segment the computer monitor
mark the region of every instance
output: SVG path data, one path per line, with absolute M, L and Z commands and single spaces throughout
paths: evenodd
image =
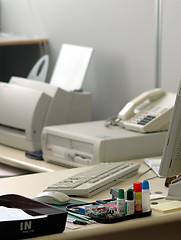
M 181 174 L 181 80 L 180 82 L 177 94 L 173 111 L 169 126 L 169 127 L 163 151 L 160 169 L 159 170 L 160 175 L 166 177 L 172 177 Z
M 169 126 L 167 135 L 163 151 L 160 168 L 159 170 L 159 174 L 164 177 L 174 177 L 181 174 L 181 81 L 180 81 L 173 111 Z M 177 178 L 177 179 L 173 181 L 171 185 L 169 186 L 169 190 L 167 198 L 170 199 L 174 199 L 181 200 L 181 178 Z

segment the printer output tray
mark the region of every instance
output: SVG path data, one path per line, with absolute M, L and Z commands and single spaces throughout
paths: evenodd
M 64 232 L 66 221 L 67 216 L 67 212 L 59 208 L 54 207 L 43 203 L 38 202 L 22 196 L 14 194 L 8 194 L 0 196 L 0 206 L 4 206 L 10 208 L 16 208 L 24 210 L 28 214 L 33 216 L 37 216 L 46 215 L 46 217 L 41 218 L 37 218 L 29 220 L 24 220 L 2 221 L 0 223 L 0 233 L 1 239 L 7 239 L 5 240 L 14 239 L 19 239 L 51 234 Z

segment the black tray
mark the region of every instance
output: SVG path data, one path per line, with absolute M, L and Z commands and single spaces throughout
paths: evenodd
M 4 221 L 0 222 L 0 239 L 17 239 L 26 238 L 57 233 L 60 233 L 64 231 L 66 222 L 67 215 L 66 211 L 59 208 L 48 205 L 19 195 L 13 194 L 9 194 L 0 196 L 0 206 L 4 206 L 10 208 L 16 208 L 21 209 L 27 213 L 33 216 L 37 216 L 46 215 L 46 217 L 36 219 L 26 220 Z
M 103 223 L 106 224 L 119 222 L 131 219 L 140 218 L 144 217 L 151 216 L 152 212 L 151 210 L 147 212 L 136 213 L 131 215 L 119 216 L 115 216 L 111 218 L 99 217 L 91 216 L 91 219 L 99 223 Z M 68 212 L 77 213 L 78 213 L 75 209 L 79 207 L 80 206 L 92 204 L 92 205 L 96 205 L 96 203 L 94 202 L 91 203 L 79 204 L 77 204 L 71 205 L 66 208 Z M 109 200 L 105 200 L 103 201 L 109 202 L 114 200 L 110 199 Z M 79 213 L 80 214 L 84 215 L 85 214 Z

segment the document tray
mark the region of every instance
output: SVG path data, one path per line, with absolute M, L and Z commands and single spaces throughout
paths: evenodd
M 0 196 L 0 206 L 11 208 L 16 208 L 21 209 L 28 214 L 32 216 L 42 216 L 42 218 L 37 218 L 22 220 L 4 221 L 0 221 L 0 233 L 1 239 L 19 239 L 51 234 L 64 232 L 66 221 L 67 216 L 67 212 L 59 208 L 55 207 L 36 201 L 30 199 L 19 195 L 13 194 L 4 195 Z

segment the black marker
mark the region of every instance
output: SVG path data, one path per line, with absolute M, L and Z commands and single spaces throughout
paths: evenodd
M 134 205 L 134 200 L 133 191 L 132 189 L 128 189 L 127 192 L 127 197 L 125 203 L 125 213 L 126 215 L 130 215 L 134 214 L 135 210 Z
M 67 217 L 67 222 L 73 223 L 74 224 L 85 225 L 88 224 L 84 221 L 79 220 L 69 217 Z

